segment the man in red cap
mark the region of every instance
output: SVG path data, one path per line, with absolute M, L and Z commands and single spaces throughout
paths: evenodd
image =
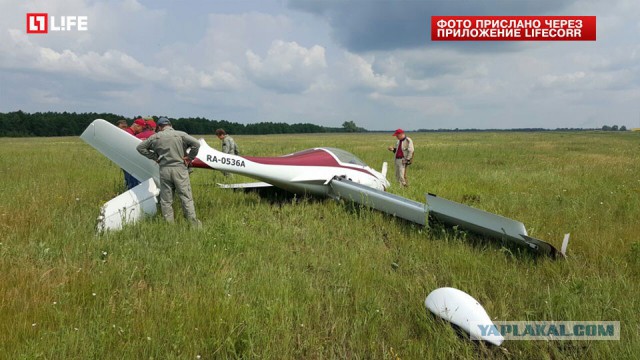
M 156 124 L 154 120 L 152 119 L 147 119 L 149 120 L 145 120 L 145 126 L 143 131 L 135 135 L 138 139 L 144 140 L 155 134 Z
M 393 134 L 398 140 L 396 143 L 395 147 L 389 146 L 388 150 L 393 152 L 395 156 L 395 160 L 394 161 L 396 178 L 400 184 L 404 187 L 408 186 L 407 178 L 406 176 L 407 166 L 411 164 L 414 156 L 414 145 L 412 140 L 408 137 L 406 135 L 403 130 L 399 128 Z
M 146 121 L 141 118 L 139 118 L 135 120 L 134 121 L 130 128 L 124 129 L 124 130 L 130 134 L 134 136 L 135 136 L 141 132 L 142 132 L 146 125 Z

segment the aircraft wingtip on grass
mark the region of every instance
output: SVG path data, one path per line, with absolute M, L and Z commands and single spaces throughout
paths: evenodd
M 199 168 L 218 170 L 242 175 L 255 179 L 256 183 L 222 184 L 222 188 L 254 188 L 274 186 L 295 193 L 305 193 L 352 201 L 425 226 L 429 215 L 438 221 L 489 237 L 501 239 L 533 250 L 538 253 L 548 255 L 554 258 L 565 256 L 568 239 L 567 233 L 560 252 L 549 243 L 528 236 L 525 226 L 520 222 L 428 194 L 425 204 L 386 192 L 390 185 L 386 178 L 387 164 L 383 163 L 381 172 L 374 170 L 353 154 L 340 149 L 325 147 L 309 149 L 278 157 L 251 157 L 223 153 L 210 147 L 202 138 L 201 147 L 192 165 Z M 99 220 L 99 230 L 121 229 L 123 223 L 134 222 L 147 214 L 155 214 L 155 206 L 151 206 L 150 199 L 155 199 L 157 188 L 150 184 L 150 179 L 159 186 L 159 169 L 156 163 L 137 153 L 136 147 L 141 141 L 104 120 L 98 119 L 90 124 L 81 136 L 83 140 L 143 183 L 112 200 L 103 206 Z

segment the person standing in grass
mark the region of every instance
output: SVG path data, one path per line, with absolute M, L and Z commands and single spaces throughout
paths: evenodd
M 137 137 L 137 135 L 141 133 L 144 129 L 146 125 L 145 121 L 139 118 L 135 120 L 130 127 L 121 128 L 126 132 L 132 135 Z M 136 186 L 140 184 L 140 181 L 130 174 L 123 169 L 124 174 L 124 178 L 127 189 L 130 190 Z M 120 127 L 120 121 L 118 125 Z M 126 125 L 126 120 L 125 123 Z
M 172 207 L 174 191 L 178 194 L 182 204 L 183 214 L 190 223 L 198 228 L 202 226 L 196 215 L 189 176 L 188 167 L 195 158 L 199 150 L 200 144 L 196 139 L 181 131 L 174 130 L 166 117 L 161 117 L 157 123 L 157 133 L 145 140 L 137 146 L 137 151 L 144 156 L 157 162 L 160 168 L 160 201 L 161 209 L 164 219 L 168 222 L 174 222 L 174 212 Z
M 402 129 L 397 129 L 392 136 L 396 136 L 397 140 L 395 147 L 389 146 L 388 150 L 393 152 L 395 156 L 394 162 L 396 178 L 400 185 L 404 187 L 408 186 L 407 175 L 406 177 L 407 170 L 407 166 L 411 164 L 414 156 L 414 145 L 412 140 L 408 137 L 406 135 Z
M 217 129 L 215 132 L 216 136 L 222 141 L 222 152 L 225 153 L 235 155 L 239 155 L 239 150 L 237 145 L 233 138 L 226 133 L 224 129 Z M 224 176 L 231 176 L 231 174 L 227 172 L 223 172 Z
M 224 129 L 217 129 L 215 132 L 216 136 L 222 141 L 222 152 L 228 154 L 239 155 L 239 151 L 238 147 L 236 143 L 232 137 L 228 135 Z

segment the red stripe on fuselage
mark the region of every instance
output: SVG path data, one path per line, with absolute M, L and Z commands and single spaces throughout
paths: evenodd
M 317 149 L 310 149 L 288 155 L 276 157 L 243 157 L 246 159 L 257 163 L 271 165 L 305 166 L 335 166 L 339 167 L 340 165 L 333 156 L 323 150 Z
M 368 171 L 359 167 L 355 167 L 345 166 L 338 162 L 330 153 L 323 149 L 308 149 L 288 155 L 277 157 L 243 157 L 247 160 L 258 163 L 268 165 L 291 166 L 309 166 L 332 167 L 337 167 L 359 171 L 373 176 L 375 176 Z
M 192 167 L 199 168 L 206 168 L 210 169 L 211 167 L 199 159 L 197 158 L 195 158 L 192 162 Z

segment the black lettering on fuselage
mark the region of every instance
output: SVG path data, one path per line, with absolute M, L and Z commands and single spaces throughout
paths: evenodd
M 233 158 L 226 157 L 222 157 L 218 160 L 217 156 L 207 155 L 206 158 L 207 162 L 216 163 L 220 162 L 222 165 L 226 165 L 238 167 L 246 167 L 245 164 L 244 160 L 237 160 Z

